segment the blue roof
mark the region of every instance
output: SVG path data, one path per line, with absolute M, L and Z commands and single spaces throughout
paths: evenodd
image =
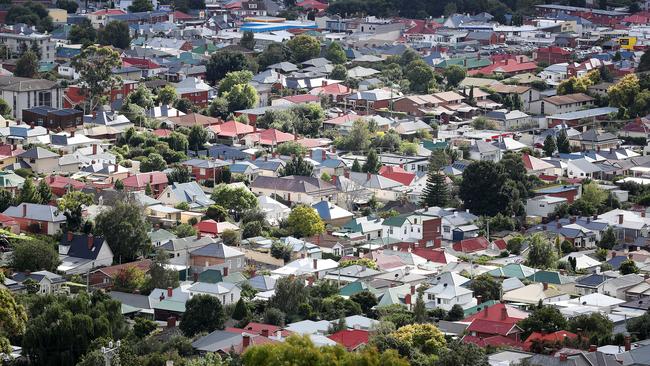
M 597 274 L 593 274 L 586 277 L 584 277 L 576 281 L 576 284 L 584 286 L 593 287 L 597 286 L 601 284 L 607 280 L 609 278 L 603 275 Z
M 590 118 L 600 116 L 618 112 L 618 108 L 610 107 L 601 107 L 599 108 L 594 108 L 590 109 L 564 113 L 557 114 L 546 117 L 549 119 L 556 119 L 573 120 L 586 118 Z
M 317 25 L 314 23 L 290 22 L 276 23 L 248 22 L 245 22 L 240 28 L 242 32 L 246 31 L 250 31 L 254 33 L 261 32 L 267 32 L 280 31 L 292 29 L 317 29 Z
M 621 264 L 622 263 L 628 259 L 626 256 L 616 256 L 606 261 L 606 263 L 610 264 L 614 270 L 618 270 Z
M 534 191 L 535 193 L 546 194 L 550 194 L 566 192 L 570 191 L 575 190 L 579 187 L 571 185 L 570 185 L 557 185 L 559 186 L 554 186 L 543 188 L 538 189 Z

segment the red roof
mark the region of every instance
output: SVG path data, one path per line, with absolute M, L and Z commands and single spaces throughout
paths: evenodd
M 477 319 L 486 319 L 495 321 L 515 323 L 519 321 L 528 317 L 528 313 L 520 310 L 512 306 L 500 303 L 498 303 L 483 309 L 483 310 L 464 319 L 463 322 L 471 322 Z M 503 313 L 505 308 L 505 314 Z
M 72 86 L 67 88 L 64 94 L 64 96 L 69 102 L 71 106 L 75 106 L 80 104 L 84 102 L 86 98 L 86 97 L 83 90 L 77 86 Z
M 494 241 L 493 240 L 493 244 L 500 250 L 504 250 L 507 248 L 507 244 L 505 240 L 503 239 L 499 239 Z
M 102 9 L 104 10 L 99 10 L 92 13 L 90 14 L 93 15 L 121 15 L 126 14 L 126 12 L 122 10 L 118 9 Z
M 550 46 L 548 47 L 542 47 L 538 48 L 537 53 L 549 53 L 559 55 L 569 55 L 572 53 L 571 52 L 561 47 L 555 46 Z
M 127 67 L 128 66 L 133 66 L 141 68 L 150 69 L 155 69 L 160 68 L 160 65 L 157 63 L 148 58 L 139 58 L 127 57 L 123 57 L 122 60 L 123 66 Z
M 281 335 L 284 337 L 290 336 L 293 332 L 286 330 L 274 325 L 266 324 L 262 323 L 250 322 L 243 328 L 226 328 L 225 331 L 237 333 L 243 333 L 261 335 L 264 330 L 269 330 L 269 336 L 275 336 L 277 331 L 281 331 Z
M 364 118 L 363 116 L 355 114 L 346 114 L 348 115 L 344 115 L 332 118 L 328 120 L 326 120 L 322 123 L 329 124 L 340 125 L 349 122 L 353 122 L 360 119 Z
M 157 129 L 153 131 L 153 134 L 157 136 L 158 137 L 164 138 L 165 137 L 169 137 L 172 133 L 173 131 L 166 129 Z
M 517 348 L 522 348 L 522 343 L 510 338 L 500 335 L 490 336 L 492 337 L 481 338 L 469 335 L 465 335 L 462 340 L 465 343 L 471 343 L 475 344 L 480 347 L 492 346 L 496 347 L 503 346 L 507 346 Z
M 433 21 L 425 20 L 407 19 L 404 26 L 411 27 L 405 31 L 404 34 L 412 35 L 415 34 L 435 34 L 437 29 L 443 27 L 443 24 Z
M 110 277 L 113 277 L 122 270 L 132 267 L 135 267 L 145 272 L 148 272 L 152 261 L 149 259 L 145 259 L 137 261 L 101 268 L 96 271 L 101 272 Z
M 491 74 L 495 72 L 502 73 L 519 73 L 529 71 L 533 71 L 537 69 L 537 64 L 531 61 L 527 62 L 519 62 L 513 59 L 508 59 L 496 62 L 491 65 L 478 69 L 471 70 L 467 73 L 471 75 L 478 74 Z
M 506 336 L 512 333 L 513 329 L 516 325 L 516 322 L 500 321 L 495 321 L 487 319 L 475 319 L 470 325 L 467 329 L 467 331 L 472 332 L 483 333 Z
M 173 18 L 176 20 L 190 20 L 194 18 L 192 16 L 180 11 L 175 11 L 171 14 L 173 14 Z
M 328 8 L 328 4 L 325 4 L 315 0 L 303 0 L 295 3 L 297 7 L 301 7 L 304 9 L 316 9 L 320 11 L 326 10 Z
M 57 175 L 51 175 L 45 179 L 49 187 L 53 188 L 66 189 L 70 187 L 76 190 L 82 189 L 85 185 L 84 183 L 70 178 Z
M 280 143 L 294 140 L 294 135 L 287 133 L 271 128 L 258 133 L 257 140 L 260 144 L 271 145 L 276 145 Z
M 378 174 L 384 177 L 401 183 L 406 186 L 410 186 L 416 176 L 414 173 L 410 173 L 405 171 L 402 167 L 396 166 L 382 166 Z
M 489 245 L 488 241 L 485 237 L 481 236 L 479 237 L 471 238 L 462 240 L 453 244 L 452 246 L 455 251 L 466 253 L 470 253 L 487 249 Z
M 240 1 L 236 1 L 223 5 L 224 9 L 232 10 L 235 9 L 241 9 L 242 5 L 242 2 Z
M 0 222 L 2 225 L 4 227 L 16 225 L 18 225 L 18 223 L 14 218 L 9 216 L 2 213 L 0 213 Z
M 24 150 L 20 148 L 17 147 L 16 146 L 14 150 L 14 146 L 9 144 L 2 144 L 4 145 L 0 145 L 0 156 L 9 157 L 16 156 L 24 152 Z
M 369 339 L 369 332 L 364 330 L 354 329 L 347 329 L 331 334 L 328 338 L 340 344 L 345 347 L 348 351 L 352 351 L 356 349 L 360 346 L 367 344 Z
M 331 144 L 331 142 L 326 139 L 310 138 L 303 138 L 296 141 L 299 144 L 304 147 L 309 148 L 323 147 L 327 146 Z
M 130 176 L 122 180 L 123 186 L 138 189 L 145 189 L 146 185 L 149 184 L 151 185 L 164 184 L 168 183 L 168 179 L 166 174 L 162 172 L 155 171 L 153 172 L 141 173 Z
M 622 19 L 621 22 L 627 23 L 638 24 L 646 24 L 650 23 L 650 13 L 644 12 L 642 13 L 638 13 L 630 15 Z
M 236 137 L 250 133 L 254 132 L 255 128 L 252 126 L 238 122 L 233 120 L 234 121 L 229 121 L 222 124 L 209 126 L 209 128 L 219 136 Z
M 422 248 L 417 247 L 412 249 L 411 253 L 415 254 L 428 260 L 429 261 L 437 263 L 448 264 L 444 249 Z
M 562 330 L 551 333 L 545 334 L 538 332 L 534 332 L 525 340 L 524 345 L 524 350 L 530 350 L 530 349 L 534 341 L 540 342 L 547 343 L 563 343 L 567 338 L 572 340 L 577 338 L 578 336 L 571 332 Z
M 310 93 L 315 94 L 338 95 L 348 95 L 353 91 L 345 85 L 338 83 L 334 83 L 312 89 Z
M 318 102 L 320 101 L 320 97 L 316 95 L 306 94 L 296 94 L 298 95 L 287 96 L 283 98 L 281 98 L 285 100 L 295 104 L 301 104 L 305 103 Z
M 209 219 L 201 221 L 194 226 L 200 233 L 213 234 L 211 235 L 215 236 L 219 234 L 218 229 L 218 224 L 215 220 Z

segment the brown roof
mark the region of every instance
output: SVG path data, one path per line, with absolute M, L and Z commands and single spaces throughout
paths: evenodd
M 46 90 L 54 88 L 57 86 L 57 82 L 52 81 L 44 79 L 33 79 L 20 77 L 6 76 L 2 76 L 0 79 L 0 89 L 10 91 L 15 91 L 20 92 L 25 91 Z
M 197 113 L 191 113 L 184 116 L 173 117 L 169 118 L 170 121 L 179 126 L 192 127 L 190 126 L 198 125 L 207 126 L 217 124 L 221 122 L 221 120 L 217 118 L 205 116 Z
M 532 87 L 526 86 L 511 85 L 503 84 L 494 84 L 496 85 L 491 85 L 488 87 L 498 93 L 510 94 L 511 93 L 521 94 L 526 92 Z
M 149 259 L 145 259 L 139 261 L 126 263 L 118 265 L 111 266 L 98 269 L 97 271 L 101 272 L 110 277 L 113 277 L 123 269 L 131 267 L 135 267 L 145 272 L 148 272 L 152 261 Z
M 594 101 L 594 98 L 585 94 L 581 93 L 576 93 L 574 94 L 560 95 L 544 98 L 544 101 L 555 105 L 559 105 L 576 103 Z
M 411 95 L 403 98 L 403 99 L 407 99 L 419 105 L 434 104 L 438 104 L 442 102 L 442 100 L 432 95 Z

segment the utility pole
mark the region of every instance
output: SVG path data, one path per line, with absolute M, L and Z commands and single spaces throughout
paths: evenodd
M 105 366 L 112 366 L 112 362 L 113 358 L 117 356 L 119 350 L 120 344 L 121 346 L 120 340 L 118 340 L 115 345 L 115 347 L 113 347 L 113 341 L 109 342 L 108 347 L 103 347 L 101 348 L 101 352 L 104 358 L 104 362 Z M 119 358 L 116 363 L 116 365 L 119 365 Z

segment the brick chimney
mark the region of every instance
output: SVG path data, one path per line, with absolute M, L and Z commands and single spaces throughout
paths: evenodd
M 92 249 L 94 245 L 94 238 L 92 234 L 88 234 L 87 237 L 87 243 L 88 249 Z
M 170 298 L 173 296 L 173 288 L 171 287 L 167 287 L 167 297 Z
M 477 303 L 477 305 L 480 305 L 482 302 L 482 297 L 481 295 L 477 295 L 476 297 Z
M 543 285 L 543 289 L 544 291 L 548 290 L 548 283 L 544 282 Z
M 75 130 L 72 130 L 70 133 L 70 137 L 74 137 L 75 135 Z
M 268 338 L 270 334 L 270 333 L 269 329 L 262 329 L 261 332 L 261 336 L 266 337 Z
M 625 350 L 626 352 L 631 350 L 631 337 L 630 335 L 626 335 L 624 338 L 624 344 Z
M 372 175 L 370 172 L 367 172 L 367 180 L 370 180 Z
M 229 270 L 229 268 L 227 267 L 223 267 L 222 273 L 223 277 L 228 276 Z
M 619 224 L 623 224 L 624 219 L 624 215 L 623 214 L 619 214 L 618 217 L 618 222 Z
M 508 317 L 508 312 L 506 307 L 504 306 L 501 310 L 501 318 L 502 320 L 506 320 Z
M 149 182 L 150 184 L 153 183 L 153 173 L 150 173 L 149 178 Z
M 196 239 L 199 240 L 202 238 L 202 234 L 200 230 L 197 230 Z
M 27 216 L 27 205 L 25 202 L 23 205 L 23 211 L 22 216 L 25 217 Z
M 314 258 L 312 261 L 313 265 L 313 269 L 315 269 L 316 271 L 317 267 L 318 260 Z
M 97 145 L 95 144 L 93 144 L 92 149 L 92 154 L 95 155 L 97 154 Z
M 68 242 L 72 242 L 74 237 L 73 234 L 74 233 L 70 230 L 68 230 L 67 233 L 67 240 Z
M 167 318 L 167 328 L 174 328 L 176 325 L 176 317 L 172 316 L 171 316 Z
M 561 362 L 566 362 L 568 358 L 568 355 L 565 353 L 561 353 L 559 358 Z
M 415 285 L 411 285 L 410 288 L 410 292 L 411 294 L 415 294 L 416 290 L 416 286 Z
M 244 350 L 249 347 L 250 343 L 250 335 L 246 334 L 244 334 L 242 340 L 242 347 Z
M 406 294 L 405 299 L 405 304 L 407 305 L 411 305 L 412 296 L 409 292 L 409 294 Z
M 597 350 L 597 345 L 593 345 L 593 344 L 589 346 L 589 350 L 590 354 L 592 352 L 596 352 Z

